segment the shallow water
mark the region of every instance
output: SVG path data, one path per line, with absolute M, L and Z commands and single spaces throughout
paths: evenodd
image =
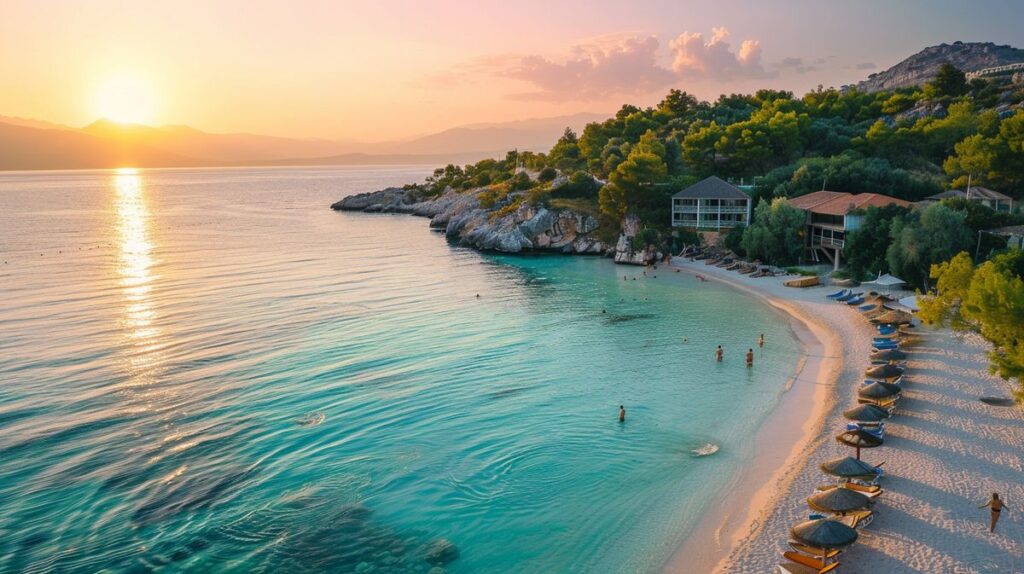
M 430 170 L 413 168 L 161 170 L 114 172 L 13 173 L 0 175 L 0 554 L 0 571 L 293 571 L 426 572 L 426 546 L 447 538 L 460 554 L 444 566 L 450 572 L 656 572 L 746 456 L 748 438 L 776 402 L 800 355 L 784 317 L 746 296 L 681 275 L 651 278 L 599 258 L 485 255 L 450 245 L 417 217 L 335 213 L 326 206 L 343 195 L 421 179 Z M 763 332 L 769 342 L 751 371 L 743 366 L 742 353 Z M 725 363 L 712 360 L 717 343 L 727 348 Z M 628 409 L 626 424 L 616 422 L 620 403 Z

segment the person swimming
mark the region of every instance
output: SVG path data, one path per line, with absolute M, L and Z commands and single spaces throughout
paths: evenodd
M 718 362 L 722 362 L 723 359 L 724 351 L 721 345 L 718 345 L 718 346 L 715 352 L 716 360 Z
M 752 367 L 753 363 L 754 355 L 752 349 L 753 348 L 749 348 L 747 353 L 746 356 L 746 365 L 748 368 Z
M 624 422 L 626 414 L 626 413 L 625 409 L 623 405 L 620 405 L 619 418 L 619 423 Z
M 1007 507 L 1005 505 L 999 497 L 998 493 L 992 493 L 991 499 L 985 504 L 978 508 L 984 508 L 988 507 L 991 509 L 990 516 L 991 514 L 990 523 L 990 532 L 993 532 L 999 519 L 1001 511 Z

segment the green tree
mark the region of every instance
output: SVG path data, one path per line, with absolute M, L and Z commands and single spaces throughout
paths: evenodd
M 548 155 L 549 165 L 565 171 L 575 169 L 582 167 L 581 154 L 578 137 L 574 131 L 567 126 L 562 136 L 551 149 Z
M 1014 249 L 974 268 L 971 264 L 970 256 L 963 252 L 947 263 L 932 266 L 930 274 L 937 284 L 937 292 L 920 298 L 921 318 L 929 324 L 949 325 L 958 330 L 968 330 L 977 332 L 990 342 L 993 348 L 989 354 L 991 369 L 1006 379 L 1015 378 L 1023 389 L 1017 392 L 1018 399 L 1024 398 L 1024 279 L 1020 276 L 1024 268 L 1024 252 Z
M 842 253 L 847 269 L 853 278 L 860 281 L 872 278 L 877 274 L 888 272 L 889 268 L 886 258 L 886 253 L 892 241 L 891 231 L 894 220 L 904 220 L 909 212 L 906 208 L 893 204 L 881 208 L 872 206 L 866 209 L 859 228 L 847 234 Z
M 891 272 L 906 280 L 913 286 L 922 287 L 927 290 L 930 283 L 929 270 L 932 265 L 949 259 L 955 254 L 971 247 L 972 235 L 965 223 L 965 215 L 952 210 L 941 204 L 932 204 L 919 213 L 915 212 L 904 221 L 894 220 L 891 227 L 892 241 L 886 253 L 886 259 Z
M 969 87 L 964 72 L 947 62 L 941 65 L 934 79 L 930 82 L 926 84 L 926 94 L 930 97 L 958 97 L 967 94 Z
M 777 198 L 770 203 L 762 202 L 756 207 L 752 224 L 744 230 L 741 244 L 748 257 L 761 260 L 774 265 L 783 265 L 796 263 L 802 254 L 804 247 L 804 236 L 806 221 L 806 216 L 803 211 L 792 206 L 784 198 Z

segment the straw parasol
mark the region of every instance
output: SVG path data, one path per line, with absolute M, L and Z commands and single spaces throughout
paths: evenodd
M 869 320 L 874 323 L 889 324 L 909 324 L 914 320 L 912 315 L 903 311 L 891 310 Z
M 864 461 L 847 456 L 839 459 L 835 459 L 821 464 L 819 468 L 825 473 L 834 476 L 841 478 L 873 478 L 877 476 L 877 472 L 876 467 Z
M 846 419 L 858 422 L 872 423 L 881 421 L 891 416 L 889 412 L 874 405 L 867 404 L 863 404 L 843 412 L 843 414 Z
M 826 549 L 841 548 L 854 543 L 858 536 L 856 530 L 836 520 L 824 519 L 819 519 L 803 522 L 792 527 L 790 531 L 791 536 L 797 541 L 808 546 Z
M 836 436 L 836 440 L 842 444 L 856 448 L 856 457 L 859 461 L 860 451 L 863 448 L 874 448 L 880 446 L 884 443 L 883 439 L 876 436 L 863 430 L 846 431 Z
M 861 493 L 848 488 L 834 488 L 816 493 L 806 499 L 808 506 L 812 509 L 820 512 L 843 513 L 864 509 L 870 505 L 871 501 L 868 497 Z
M 889 349 L 875 352 L 870 355 L 870 360 L 875 361 L 881 361 L 906 360 L 908 357 L 907 353 L 898 349 Z
M 862 386 L 858 391 L 858 397 L 868 399 L 884 399 L 901 394 L 902 389 L 897 385 L 880 381 L 875 381 L 867 385 Z
M 890 364 L 886 364 L 868 368 L 865 372 L 866 376 L 874 378 L 890 379 L 898 377 L 902 375 L 905 369 Z

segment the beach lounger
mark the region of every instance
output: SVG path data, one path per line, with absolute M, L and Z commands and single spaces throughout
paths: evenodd
M 843 482 L 845 483 L 838 484 L 822 485 L 815 488 L 820 491 L 830 490 L 836 488 L 847 488 L 863 494 L 869 498 L 873 499 L 881 495 L 884 491 L 879 485 L 864 485 L 853 482 Z
M 825 549 L 809 546 L 793 540 L 790 540 L 788 543 L 791 548 L 796 551 L 814 557 L 821 557 L 827 560 L 835 557 L 842 553 L 842 550 L 838 549 Z
M 834 299 L 847 294 L 850 292 L 848 289 L 842 289 L 842 290 L 826 295 L 825 297 L 830 299 Z
M 856 297 L 864 295 L 860 292 L 855 293 L 851 291 L 851 292 L 845 295 L 836 298 L 835 300 L 838 302 L 845 302 Z
M 832 519 L 836 520 L 852 528 L 859 529 L 867 526 L 873 521 L 874 515 L 871 510 L 864 510 L 832 517 Z
M 879 422 L 876 426 L 864 423 L 848 423 L 846 429 L 849 430 L 861 430 L 867 433 L 882 439 L 884 439 L 885 433 L 885 429 L 884 422 Z
M 838 565 L 838 561 L 832 562 L 805 555 L 801 553 L 792 551 L 788 551 L 783 554 L 784 558 L 798 565 L 814 569 L 815 572 L 827 572 L 826 568 L 830 566 L 834 567 Z
M 859 305 L 863 303 L 864 299 L 863 297 L 856 297 L 845 302 L 848 305 L 852 306 Z
M 839 562 L 834 562 L 822 568 L 817 568 L 795 563 L 784 563 L 778 565 L 778 574 L 824 574 L 832 571 L 839 566 Z
M 867 304 L 865 305 L 861 305 L 857 308 L 861 313 L 865 313 L 866 312 L 871 311 L 877 308 L 877 305 L 871 304 Z

